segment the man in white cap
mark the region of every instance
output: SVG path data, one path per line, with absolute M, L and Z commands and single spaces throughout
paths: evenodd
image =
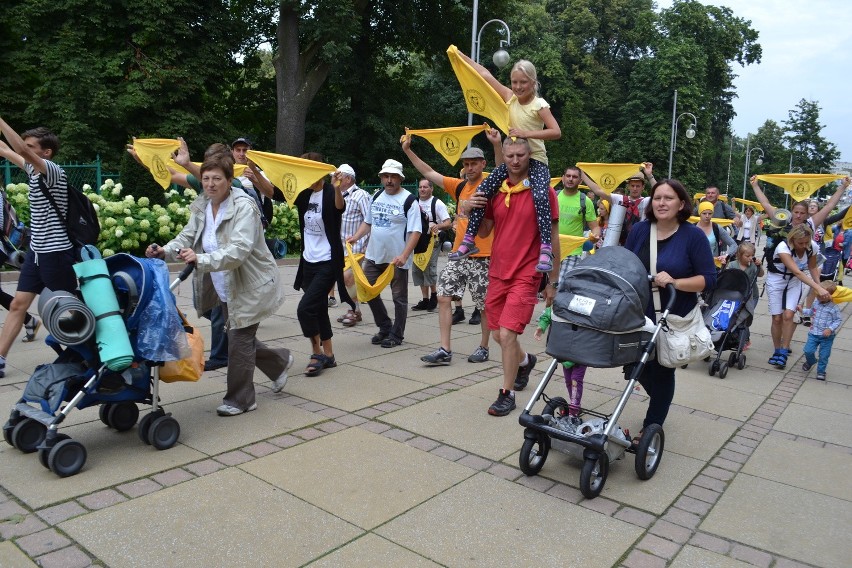
M 413 195 L 401 188 L 401 182 L 405 179 L 401 162 L 388 158 L 379 173 L 383 187 L 373 197 L 370 208 L 364 221 L 356 232 L 347 239 L 348 243 L 353 244 L 366 235 L 370 235 L 362 270 L 372 285 L 391 263 L 395 266 L 391 287 L 395 316 L 392 321 L 380 295 L 368 302 L 379 330 L 372 338 L 372 343 L 387 348 L 397 347 L 403 341 L 408 308 L 408 277 L 412 262 L 412 253 L 419 239 L 422 228 L 420 210 Z
M 342 219 L 341 228 L 341 238 L 344 243 L 355 233 L 364 221 L 370 209 L 370 195 L 365 191 L 356 185 L 356 174 L 351 165 L 345 163 L 340 165 L 332 177 L 333 183 L 340 186 L 346 206 Z M 350 296 L 355 303 L 355 308 L 349 310 L 336 320 L 347 327 L 351 327 L 363 320 L 355 288 L 354 272 L 350 269 L 344 272 L 344 281 Z M 352 244 L 352 250 L 354 254 L 364 253 L 370 236 L 365 236 Z

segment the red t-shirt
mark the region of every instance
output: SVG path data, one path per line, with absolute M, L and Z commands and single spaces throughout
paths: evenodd
M 538 261 L 541 242 L 531 190 L 511 195 L 509 208 L 505 206 L 506 194 L 498 192 L 492 199 L 486 211 L 486 217 L 494 219 L 494 235 L 489 275 L 506 280 L 521 277 L 532 277 L 538 274 L 535 268 Z M 559 210 L 556 192 L 550 187 L 549 194 L 551 220 L 557 223 Z

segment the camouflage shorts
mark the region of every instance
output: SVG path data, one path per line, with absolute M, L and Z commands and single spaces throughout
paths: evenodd
M 466 287 L 469 287 L 469 291 L 475 306 L 481 310 L 485 308 L 485 299 L 488 282 L 489 258 L 465 258 L 458 261 L 449 261 L 439 276 L 437 286 L 437 292 L 439 296 L 448 296 L 459 300 L 464 294 Z

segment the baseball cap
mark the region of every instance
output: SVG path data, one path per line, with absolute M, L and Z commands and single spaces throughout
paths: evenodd
M 248 138 L 244 137 L 239 137 L 233 141 L 231 145 L 232 148 L 238 144 L 244 144 L 250 147 L 252 147 L 252 143 Z
M 343 163 L 337 168 L 337 172 L 347 175 L 355 180 L 356 176 L 354 169 L 348 164 Z
M 395 160 L 391 159 L 387 159 L 384 163 L 381 170 L 380 170 L 379 174 L 395 174 L 400 176 L 404 181 L 405 177 L 403 173 L 402 164 Z
M 485 159 L 484 153 L 481 149 L 474 147 L 470 147 L 463 152 L 460 157 L 462 159 Z

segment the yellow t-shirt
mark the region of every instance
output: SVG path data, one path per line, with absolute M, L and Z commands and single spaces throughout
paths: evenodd
M 543 108 L 550 108 L 550 106 L 542 97 L 536 97 L 529 103 L 525 105 L 521 104 L 514 94 L 508 103 L 510 128 L 514 127 L 524 130 L 543 130 L 545 125 L 543 121 L 539 115 L 539 111 Z M 528 139 L 529 144 L 532 152 L 530 157 L 547 164 L 548 162 L 544 141 L 540 139 Z

